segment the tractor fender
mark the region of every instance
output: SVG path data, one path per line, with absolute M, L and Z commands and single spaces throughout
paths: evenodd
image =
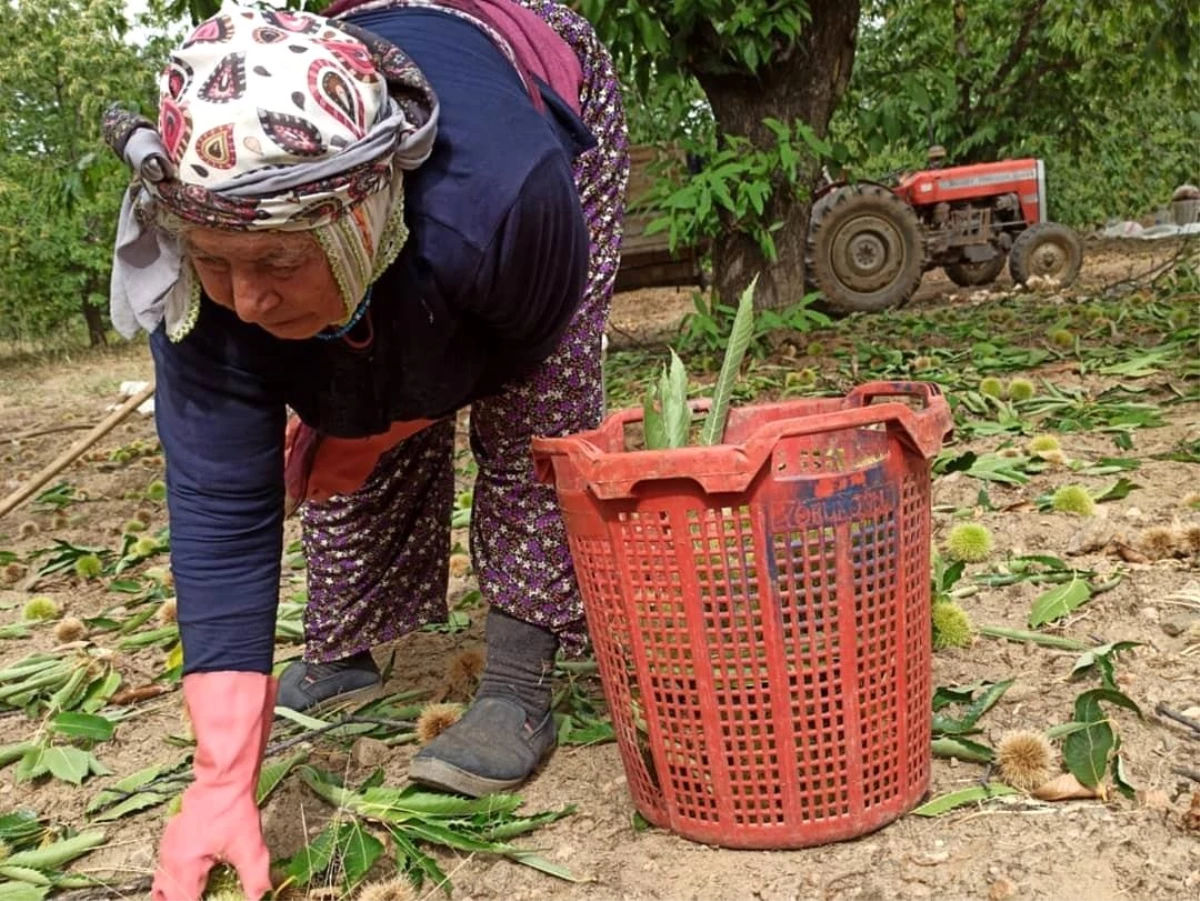
M 828 195 L 842 188 L 854 185 L 873 185 L 893 193 L 895 193 L 895 186 L 886 184 L 882 182 L 870 179 L 857 179 L 853 181 L 841 180 L 825 184 L 813 193 L 812 198 L 812 203 L 814 204 Z

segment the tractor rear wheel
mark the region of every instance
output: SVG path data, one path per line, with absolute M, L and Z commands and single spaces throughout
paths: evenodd
M 1082 267 L 1083 249 L 1082 243 L 1074 231 L 1060 224 L 1046 222 L 1034 225 L 1019 235 L 1014 243 L 1009 256 L 1009 271 L 1014 283 L 1025 285 L 1032 276 L 1055 280 L 1059 286 L 1066 287 L 1075 281 Z
M 1002 252 L 995 257 L 989 260 L 978 262 L 965 262 L 949 264 L 944 267 L 945 274 L 957 285 L 961 287 L 970 287 L 988 284 L 992 283 L 1003 269 L 1007 261 L 1006 257 Z
M 812 281 L 824 295 L 829 308 L 836 313 L 875 312 L 906 303 L 919 286 L 924 269 L 924 241 L 919 221 L 909 205 L 890 191 L 873 184 L 845 186 L 825 196 L 813 206 L 807 238 L 807 263 Z

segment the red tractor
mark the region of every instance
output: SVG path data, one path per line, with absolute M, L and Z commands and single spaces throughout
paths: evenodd
M 942 266 L 950 279 L 962 287 L 989 284 L 1000 274 L 1007 260 L 1013 282 L 1024 285 L 1034 275 L 1068 286 L 1078 276 L 1084 251 L 1079 237 L 1069 228 L 1046 220 L 1046 185 L 1043 161 L 1027 159 L 944 168 L 936 167 L 945 153 L 934 147 L 930 154 L 931 169 L 902 176 L 892 187 L 877 182 L 831 183 L 822 188 L 814 199 L 807 241 L 808 276 L 834 312 L 877 311 L 906 303 L 916 291 L 925 271 Z

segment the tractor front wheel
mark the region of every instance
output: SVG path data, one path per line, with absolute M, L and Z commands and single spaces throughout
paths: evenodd
M 1047 222 L 1034 225 L 1019 235 L 1014 243 L 1009 256 L 1009 270 L 1014 284 L 1026 284 L 1033 275 L 1054 281 L 1062 288 L 1073 283 L 1080 272 L 1083 256 L 1083 245 L 1077 234 L 1072 230 L 1060 224 Z
M 920 224 L 911 206 L 878 184 L 847 185 L 823 197 L 813 206 L 807 238 L 807 263 L 812 281 L 824 296 L 828 306 L 834 313 L 875 312 L 904 304 L 918 288 L 924 269 L 924 243 Z
M 978 262 L 964 262 L 949 264 L 944 267 L 945 274 L 957 285 L 961 287 L 970 287 L 989 284 L 995 280 L 1003 269 L 1007 261 L 1006 257 L 1002 252 L 989 260 Z

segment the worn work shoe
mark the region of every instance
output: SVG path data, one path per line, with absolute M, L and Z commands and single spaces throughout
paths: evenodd
M 277 705 L 297 711 L 315 711 L 333 704 L 365 699 L 381 686 L 381 674 L 370 653 L 365 651 L 342 660 L 328 663 L 310 663 L 300 660 L 291 663 L 280 676 Z
M 476 701 L 459 722 L 440 735 L 413 758 L 409 771 L 410 780 L 425 786 L 474 797 L 511 790 L 525 782 L 556 745 L 556 732 L 550 712 L 535 724 L 528 721 L 524 709 L 516 702 L 499 697 L 485 697 Z

